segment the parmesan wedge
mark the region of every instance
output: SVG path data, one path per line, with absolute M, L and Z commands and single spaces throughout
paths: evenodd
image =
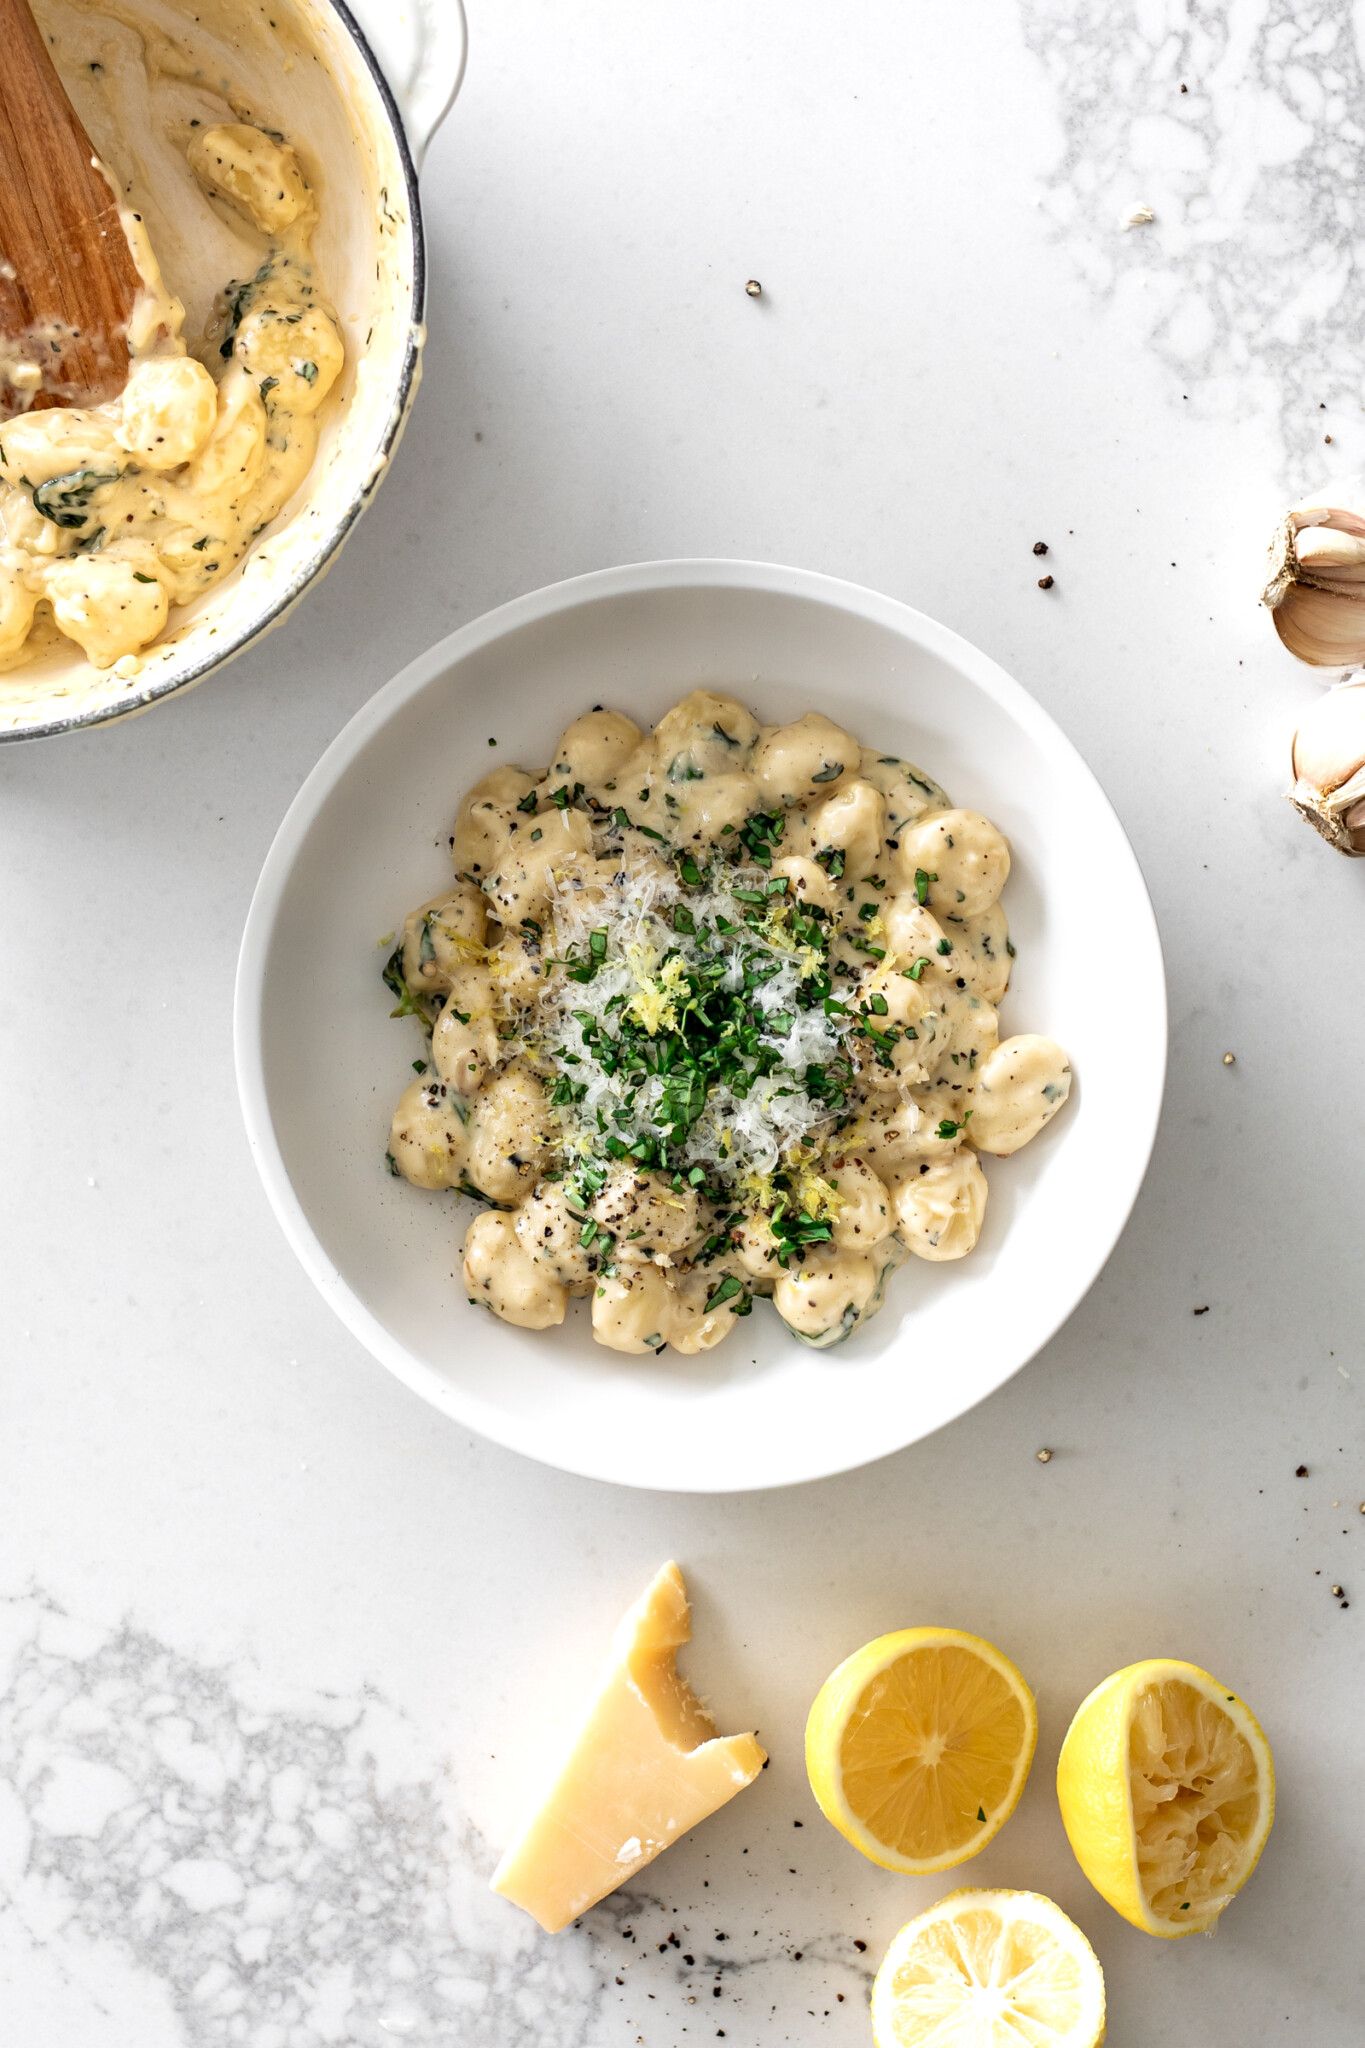
M 752 1733 L 718 1738 L 714 1722 L 675 1668 L 676 1651 L 690 1639 L 689 1606 L 678 1565 L 668 1562 L 623 1619 L 614 1636 L 611 1665 L 572 1747 L 541 1804 L 503 1857 L 491 1881 L 491 1889 L 524 1908 L 550 1933 L 562 1929 L 753 1781 L 767 1759 Z

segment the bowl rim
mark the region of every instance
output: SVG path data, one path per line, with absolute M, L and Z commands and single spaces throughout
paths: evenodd
M 412 257 L 412 293 L 407 335 L 393 400 L 369 463 L 364 483 L 320 537 L 311 559 L 290 577 L 266 611 L 186 669 L 118 699 L 71 716 L 54 718 L 42 724 L 0 729 L 0 744 L 20 744 L 89 729 L 137 716 L 168 698 L 196 686 L 278 625 L 311 585 L 324 574 L 370 502 L 397 449 L 419 384 L 426 295 L 425 235 L 417 169 L 395 95 L 371 47 L 344 0 L 326 1 L 355 44 L 376 90 L 395 143 L 407 200 Z
M 583 1463 L 562 1462 L 527 1440 L 512 1416 L 466 1401 L 460 1390 L 419 1359 L 361 1302 L 318 1238 L 290 1179 L 271 1116 L 262 1031 L 267 962 L 278 917 L 305 839 L 336 784 L 392 716 L 445 672 L 510 632 L 603 599 L 690 588 L 748 589 L 821 602 L 911 636 L 917 645 L 962 670 L 1050 752 L 1066 761 L 1108 814 L 1137 888 L 1133 903 L 1157 969 L 1151 991 L 1149 1125 L 1129 1154 L 1130 1185 L 1114 1212 L 1110 1228 L 1042 1321 L 1029 1350 L 1002 1380 L 957 1411 L 964 1415 L 1023 1370 L 1077 1309 L 1103 1271 L 1132 1213 L 1150 1163 L 1163 1101 L 1168 1049 L 1168 1002 L 1159 927 L 1137 856 L 1109 797 L 1073 742 L 1021 684 L 966 639 L 908 604 L 848 580 L 792 566 L 726 558 L 672 558 L 619 565 L 554 582 L 494 608 L 443 638 L 407 664 L 360 707 L 325 750 L 289 805 L 264 860 L 243 929 L 233 997 L 234 1064 L 247 1141 L 271 1207 L 293 1252 L 329 1306 L 364 1347 L 409 1389 L 456 1423 L 527 1457 L 583 1477 L 655 1492 L 728 1493 L 811 1483 L 876 1462 L 923 1438 L 911 1435 L 870 1454 L 759 1478 L 750 1485 L 627 1478 Z

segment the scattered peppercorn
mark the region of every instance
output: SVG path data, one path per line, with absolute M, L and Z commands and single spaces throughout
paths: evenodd
M 1054 584 L 1054 579 L 1051 574 L 1048 574 L 1038 580 L 1038 588 L 1045 590 L 1052 588 Z
M 867 1945 L 866 1941 L 859 1939 L 855 1939 L 853 1944 L 856 1950 L 860 1953 L 864 1953 L 867 1949 Z
M 755 298 L 761 296 L 762 290 L 761 283 L 755 279 L 751 279 L 746 282 L 745 289 L 746 295 Z
M 1033 544 L 1033 552 L 1035 556 L 1045 556 L 1048 552 L 1048 544 L 1042 541 L 1038 541 Z
M 1295 1476 L 1300 1477 L 1308 1476 L 1309 1469 L 1305 1464 L 1301 1464 L 1295 1468 Z

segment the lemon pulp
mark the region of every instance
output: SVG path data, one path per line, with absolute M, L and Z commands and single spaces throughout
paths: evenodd
M 909 1871 L 945 1869 L 978 1852 L 1011 1814 L 1024 1784 L 1036 1739 L 1036 1715 L 1031 1694 L 1015 1667 L 988 1643 L 957 1631 L 918 1628 L 879 1638 L 846 1661 L 827 1681 L 813 1707 L 807 1729 L 807 1762 L 812 1788 L 827 1818 L 864 1853 L 886 1867 Z
M 1237 1887 L 1259 1810 L 1256 1764 L 1249 1743 L 1219 1706 L 1184 1681 L 1172 1680 L 1146 1688 L 1134 1701 L 1130 1728 L 1129 1771 L 1139 1878 L 1147 1905 L 1154 1916 L 1178 1925 L 1178 1915 L 1204 1919 L 1213 1901 L 1224 1901 Z
M 873 1987 L 872 2013 L 875 2048 L 999 2048 L 1095 2048 L 1104 2039 L 1104 1984 L 1100 1966 L 1084 1935 L 1051 1901 L 1036 1894 L 965 1889 L 949 1897 L 902 1929 L 891 1944 Z

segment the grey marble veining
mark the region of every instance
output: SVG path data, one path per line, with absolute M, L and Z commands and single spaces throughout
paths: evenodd
M 474 1828 L 446 1810 L 434 1772 L 420 1782 L 384 1768 L 400 1728 L 382 1698 L 311 1698 L 284 1704 L 251 1673 L 204 1667 L 130 1626 L 106 1634 L 34 1598 L 0 1603 L 0 1901 L 12 1925 L 66 1970 L 79 1964 L 96 2011 L 102 2002 L 100 1950 L 128 1963 L 164 1993 L 187 2048 L 239 2042 L 254 2048 L 316 2048 L 339 2041 L 361 2048 L 453 2048 L 476 2037 L 509 2048 L 586 2043 L 604 1987 L 587 1942 L 553 1943 L 483 1890 L 493 1859 Z
M 1279 425 L 1291 490 L 1313 487 L 1361 456 L 1359 425 L 1365 389 L 1365 78 L 1359 10 L 1343 0 L 1019 0 L 1025 40 L 1045 68 L 1064 142 L 1061 160 L 1046 182 L 1045 211 L 1094 292 L 1114 304 L 1184 394 L 1231 414 L 1266 407 Z M 1135 203 L 1152 207 L 1154 222 L 1124 231 L 1119 223 Z M 1324 410 L 1339 428 L 1331 449 L 1324 446 Z M 1340 413 L 1349 415 L 1349 449 L 1340 450 Z

